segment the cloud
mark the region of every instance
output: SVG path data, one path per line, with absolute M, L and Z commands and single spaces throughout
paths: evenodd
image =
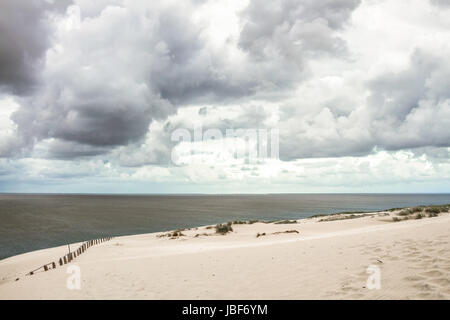
M 50 43 L 51 33 L 51 29 L 49 20 L 52 14 L 64 12 L 70 1 L 58 1 L 53 3 L 49 1 L 5 0 L 1 2 L 0 19 L 0 60 L 0 91 L 11 92 L 17 94 L 24 94 L 29 93 L 36 84 L 38 73 L 43 66 L 46 51 Z
M 345 42 L 334 34 L 336 30 L 341 29 L 348 20 L 352 12 L 359 4 L 360 0 L 318 1 L 298 1 L 290 0 L 280 1 L 268 7 L 263 0 L 252 0 L 241 16 L 245 23 L 239 39 L 239 45 L 255 57 L 262 59 L 272 59 L 281 58 L 291 62 L 301 68 L 305 54 L 341 54 L 345 49 Z
M 192 21 L 193 8 L 189 3 L 165 5 L 126 2 L 119 6 L 107 6 L 98 14 L 81 20 L 78 28 L 66 29 L 64 19 L 59 23 L 55 44 L 48 52 L 39 87 L 32 96 L 20 99 L 21 107 L 12 117 L 18 127 L 19 132 L 29 144 L 45 139 L 51 139 L 97 147 L 114 147 L 136 142 L 146 136 L 150 123 L 155 119 L 164 119 L 180 106 L 202 98 L 225 100 L 250 94 L 253 80 L 248 77 L 242 81 L 226 70 L 224 58 L 212 51 L 202 37 L 202 27 Z
M 413 148 L 429 146 L 438 147 L 450 147 L 450 133 L 448 129 L 450 125 L 450 65 L 447 58 L 448 52 L 432 53 L 416 50 L 411 57 L 410 67 L 402 72 L 385 74 L 373 80 L 370 84 L 372 94 L 369 99 L 370 112 L 373 130 L 379 145 L 389 150 L 396 150 L 404 148 Z
M 378 176 L 380 184 L 391 173 L 383 167 L 393 166 L 402 174 L 391 181 L 413 180 L 416 172 L 436 180 L 448 167 L 450 132 L 450 82 L 448 10 L 440 10 L 445 2 L 412 0 L 408 5 L 400 2 L 347 0 L 303 1 L 285 0 L 268 3 L 260 0 L 157 2 L 117 0 L 73 0 L 75 5 L 68 8 L 69 2 L 50 2 L 2 1 L 0 12 L 0 91 L 0 138 L 1 176 L 10 181 L 25 179 L 82 179 L 92 176 L 92 180 L 119 181 L 152 180 L 153 175 L 164 181 L 193 183 L 232 181 L 264 181 L 279 184 L 285 183 L 325 186 L 332 180 L 337 184 L 349 183 L 358 186 Z M 280 129 L 280 162 L 266 160 L 247 166 L 237 162 L 230 150 L 220 150 L 221 141 L 193 142 L 195 154 L 186 155 L 186 144 L 172 141 L 171 136 L 175 129 L 183 128 L 191 131 L 201 125 L 204 131 L 217 128 L 224 136 L 227 129 Z M 170 159 L 173 149 L 201 163 L 173 166 Z M 409 162 L 407 171 L 400 171 L 404 161 Z M 22 23 L 22 15 L 27 16 L 29 24 Z M 227 139 L 237 146 L 240 140 Z
M 447 0 L 430 0 L 433 5 L 445 8 L 450 8 L 450 2 Z
M 221 45 L 213 44 L 207 32 L 213 21 L 206 23 L 194 19 L 202 4 L 192 2 L 159 4 L 155 3 L 114 1 L 105 6 L 93 5 L 85 1 L 78 1 L 80 16 L 72 15 L 79 11 L 69 10 L 64 18 L 54 19 L 55 38 L 43 61 L 32 64 L 43 68 L 34 93 L 18 100 L 21 106 L 12 118 L 17 125 L 21 141 L 30 148 L 37 142 L 48 139 L 52 141 L 48 154 L 60 157 L 95 155 L 118 147 L 144 142 L 152 121 L 164 119 L 181 107 L 199 103 L 232 103 L 256 95 L 278 95 L 306 77 L 305 62 L 309 55 L 342 53 L 346 43 L 332 32 L 342 27 L 360 2 L 355 0 L 341 0 L 337 2 L 329 1 L 319 5 L 311 0 L 300 5 L 296 2 L 286 1 L 265 19 L 261 19 L 261 3 L 252 0 L 241 17 L 243 25 L 238 41 L 226 40 Z M 36 56 L 42 57 L 46 45 L 36 50 Z M 260 59 L 257 52 L 262 44 L 265 59 Z M 16 16 L 13 23 L 20 23 Z M 29 36 L 34 33 L 23 31 Z M 67 24 L 74 19 L 75 24 Z
M 286 160 L 311 157 L 362 156 L 378 150 L 397 150 L 427 147 L 450 147 L 450 141 L 450 104 L 450 65 L 447 60 L 448 50 L 437 53 L 417 50 L 411 55 L 409 65 L 402 71 L 382 73 L 369 80 L 367 86 L 369 94 L 365 102 L 359 105 L 350 99 L 346 99 L 351 111 L 343 113 L 333 108 L 337 100 L 331 95 L 319 102 L 317 106 L 308 110 L 296 110 L 280 123 L 281 129 L 281 144 L 280 149 L 281 157 Z M 346 90 L 345 86 L 339 85 L 341 90 Z

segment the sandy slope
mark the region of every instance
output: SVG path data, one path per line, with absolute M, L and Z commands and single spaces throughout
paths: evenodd
M 297 224 L 271 224 L 233 225 L 234 232 L 226 235 L 215 235 L 213 229 L 200 228 L 183 231 L 184 236 L 176 239 L 150 234 L 116 238 L 92 248 L 71 262 L 81 268 L 81 290 L 70 290 L 66 288 L 67 266 L 29 276 L 23 275 L 38 265 L 56 260 L 66 252 L 66 246 L 33 252 L 0 261 L 0 299 L 208 299 L 427 299 L 450 299 L 450 214 L 443 213 L 439 217 L 395 222 L 379 214 L 356 219 L 325 222 L 320 222 L 316 219 L 299 220 Z M 368 289 L 365 284 L 368 277 L 367 268 L 371 265 L 379 266 L 381 274 L 381 289 Z M 300 233 L 272 234 L 295 229 Z M 267 234 L 262 237 L 255 237 L 258 232 Z M 194 236 L 208 232 L 209 236 Z

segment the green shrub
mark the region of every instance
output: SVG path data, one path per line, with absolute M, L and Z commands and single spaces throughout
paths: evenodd
M 407 216 L 412 214 L 413 212 L 409 209 L 404 209 L 397 214 L 400 216 Z
M 216 233 L 223 234 L 225 234 L 229 232 L 232 232 L 233 230 L 231 226 L 231 223 L 226 223 L 228 224 L 217 224 L 215 227 Z
M 425 212 L 429 213 L 438 214 L 441 212 L 441 208 L 437 207 L 436 207 L 432 206 L 434 207 L 429 207 L 425 209 Z

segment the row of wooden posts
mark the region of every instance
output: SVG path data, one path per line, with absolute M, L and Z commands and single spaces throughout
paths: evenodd
M 114 237 L 105 237 L 107 238 L 102 238 L 98 239 L 90 240 L 82 244 L 79 248 L 72 252 L 70 252 L 62 257 L 58 260 L 58 264 L 61 266 L 65 264 L 69 263 L 75 258 L 83 253 L 89 248 L 94 245 L 99 244 L 103 242 L 111 240 Z M 26 274 L 28 275 L 32 275 L 37 271 L 43 268 L 44 271 L 47 271 L 51 269 L 55 269 L 57 267 L 57 263 L 55 262 L 51 262 L 39 267 L 34 270 Z

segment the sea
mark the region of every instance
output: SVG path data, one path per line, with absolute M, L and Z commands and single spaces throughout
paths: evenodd
M 375 211 L 408 206 L 450 204 L 450 194 L 274 194 L 252 195 L 153 195 L 70 194 L 0 194 L 0 259 L 31 251 L 108 236 L 121 236 L 171 230 L 220 223 L 237 220 L 274 220 L 307 218 L 316 214 L 329 214 L 346 211 Z

